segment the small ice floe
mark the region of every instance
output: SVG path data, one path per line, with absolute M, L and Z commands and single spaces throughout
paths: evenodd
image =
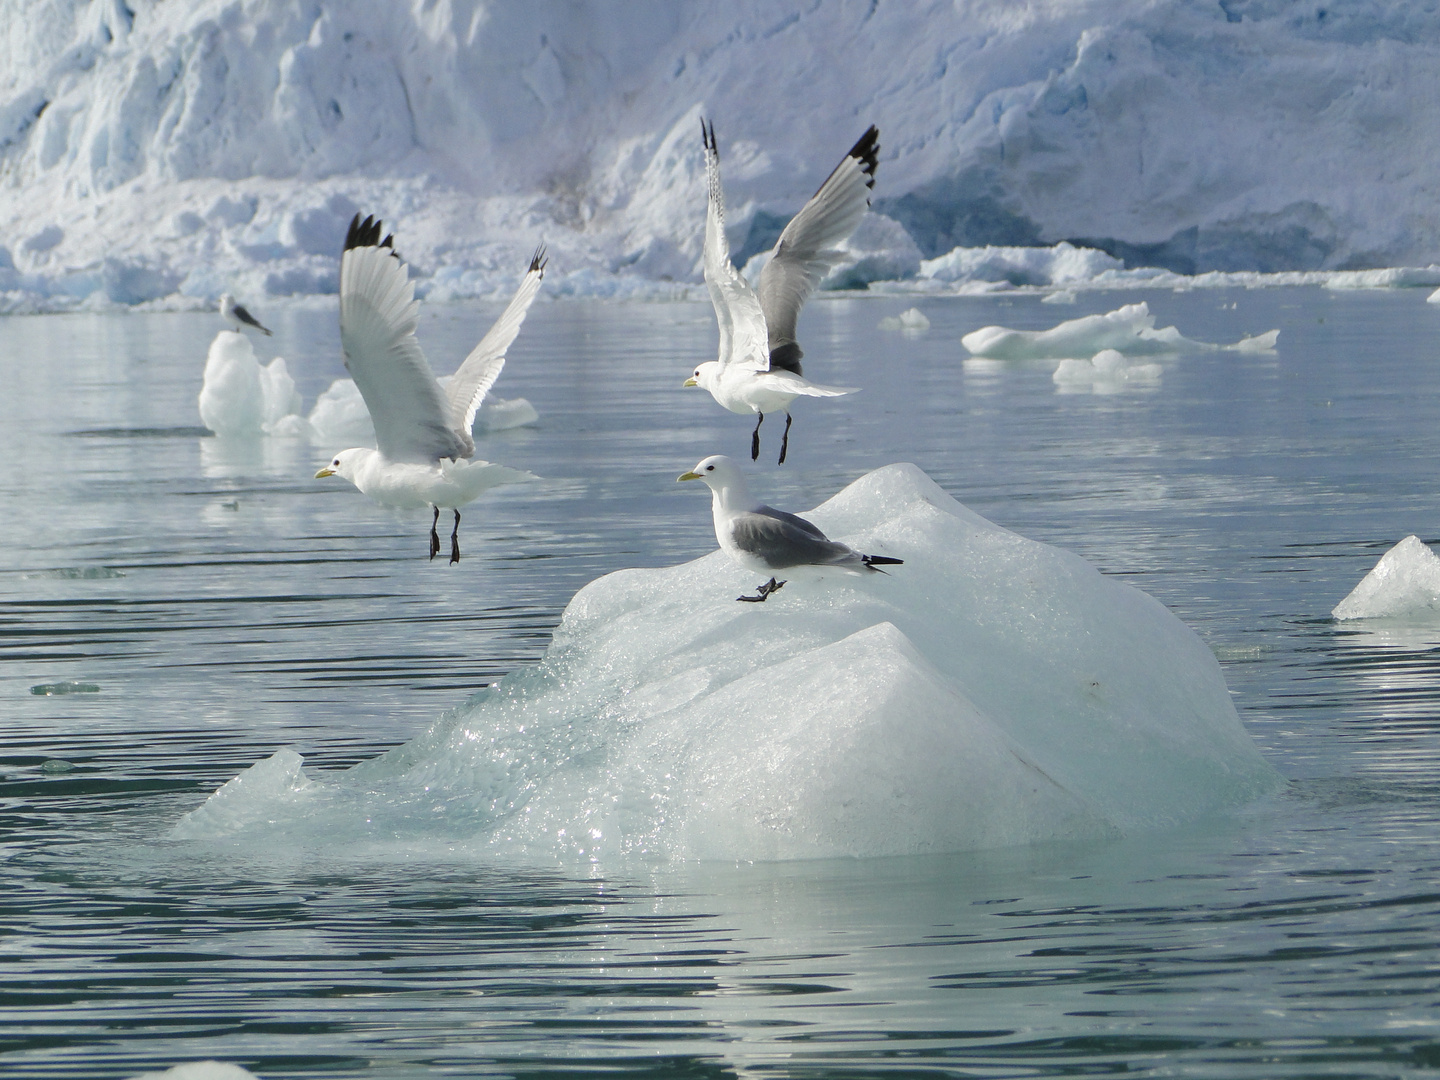
M 239 1065 L 210 1060 L 180 1064 L 162 1072 L 154 1071 L 135 1076 L 131 1080 L 259 1080 L 255 1075 Z
M 221 331 L 212 342 L 206 360 L 203 385 L 198 398 L 199 411 L 203 424 L 217 435 L 229 438 L 253 438 L 268 434 L 290 433 L 300 418 L 301 400 L 283 358 L 277 357 L 264 367 L 258 362 L 249 339 L 238 331 Z
M 70 680 L 51 683 L 47 683 L 35 685 L 30 688 L 31 694 L 39 696 L 55 696 L 82 693 L 98 693 L 101 687 L 92 683 Z
M 1157 384 L 1163 371 L 1161 364 L 1150 362 L 1132 362 L 1116 349 L 1104 349 L 1088 360 L 1072 358 L 1062 360 L 1053 375 L 1053 380 L 1062 392 L 1088 389 L 1097 394 L 1116 393 L 1127 384 Z
M 1410 535 L 1386 552 L 1376 565 L 1332 611 L 1332 617 L 1338 620 L 1440 616 L 1440 558 L 1415 535 Z
M 1066 321 L 1050 329 L 1036 331 L 1016 330 L 998 326 L 987 326 L 965 335 L 961 343 L 972 355 L 1004 360 L 1061 359 L 1091 356 L 1105 349 L 1113 349 L 1127 355 L 1151 355 L 1228 350 L 1255 352 L 1273 349 L 1278 339 L 1278 329 L 1225 346 L 1186 339 L 1174 326 L 1157 329 L 1146 302 L 1124 306 L 1112 312 L 1086 316 Z
M 1071 289 L 1062 289 L 1048 293 L 1042 298 L 1041 302 L 1047 304 L 1065 304 L 1067 305 L 1076 303 L 1077 295 L 1075 291 Z
M 1440 304 L 1440 288 L 1436 288 L 1427 298 L 1427 302 Z
M 899 331 L 908 336 L 923 334 L 930 328 L 930 320 L 916 308 L 911 307 L 897 316 L 886 316 L 879 321 L 878 328 L 887 331 Z

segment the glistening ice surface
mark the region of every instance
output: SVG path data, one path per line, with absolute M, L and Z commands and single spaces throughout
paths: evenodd
M 353 491 L 309 479 L 333 449 L 275 437 L 240 448 L 200 434 L 196 400 L 216 316 L 82 315 L 0 320 L 4 668 L 4 861 L 0 863 L 0 1071 L 8 1077 L 126 1077 L 202 1058 L 233 1062 L 261 1077 L 597 1074 L 729 1076 L 1017 1075 L 1393 1076 L 1436 1067 L 1437 629 L 1331 620 L 1329 611 L 1407 534 L 1435 544 L 1440 398 L 1432 357 L 1439 313 L 1420 290 L 1355 295 L 1308 289 L 1147 295 L 1157 325 L 1222 344 L 1279 327 L 1276 353 L 1162 356 L 1159 375 L 1103 394 L 1054 382 L 1055 361 L 968 360 L 959 337 L 988 324 L 1033 330 L 1121 305 L 1105 294 L 1057 307 L 1032 299 L 823 298 L 806 310 L 807 367 L 864 392 L 797 412 L 787 466 L 756 468 L 753 486 L 773 505 L 810 508 L 880 463 L 909 459 L 975 512 L 1022 535 L 1067 549 L 1163 602 L 1216 653 L 1246 727 L 1290 790 L 1236 818 L 1127 838 L 963 855 L 759 864 L 520 867 L 445 843 L 327 851 L 324 842 L 204 846 L 167 837 L 222 782 L 289 746 L 322 776 L 407 742 L 481 687 L 540 657 L 565 603 L 586 582 L 616 568 L 673 566 L 714 549 L 706 499 L 673 479 L 705 452 L 745 453 L 748 426 L 677 383 L 714 348 L 709 305 L 539 304 L 495 392 L 531 401 L 540 425 L 489 436 L 480 452 L 548 482 L 498 490 L 466 510 L 458 568 L 425 561 L 425 521 L 390 517 Z M 333 313 L 279 309 L 258 358 L 283 355 L 307 409 L 340 373 Z M 463 354 L 496 310 L 431 306 L 420 334 L 438 366 Z M 912 306 L 931 322 L 917 337 L 876 329 Z

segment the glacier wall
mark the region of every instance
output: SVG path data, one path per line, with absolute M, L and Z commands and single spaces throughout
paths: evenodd
M 1349 269 L 1427 263 L 1440 256 L 1440 221 L 1432 212 L 1440 111 L 1429 107 L 1440 78 L 1440 12 L 1429 5 L 1279 0 L 916 0 L 912 3 L 631 0 L 623 5 L 544 0 L 513 4 L 466 0 L 191 0 L 0 0 L 0 293 L 134 303 L 176 294 L 208 300 L 225 291 L 279 295 L 334 291 L 338 236 L 357 207 L 393 221 L 406 254 L 442 296 L 493 295 L 505 290 L 539 237 L 551 245 L 559 292 L 622 293 L 640 283 L 696 281 L 703 207 L 697 116 L 714 118 L 722 141 L 737 263 L 761 251 L 868 122 L 881 126 L 883 150 L 876 195 L 882 258 L 860 250 L 836 283 L 864 284 L 857 263 L 897 276 L 956 247 L 1076 243 L 1179 272 Z

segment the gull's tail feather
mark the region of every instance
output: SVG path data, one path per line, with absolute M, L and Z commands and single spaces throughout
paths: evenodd
M 881 565 L 898 565 L 903 564 L 903 560 L 895 558 L 875 555 L 862 555 L 862 563 L 866 568 L 876 572 L 886 572 L 880 569 Z

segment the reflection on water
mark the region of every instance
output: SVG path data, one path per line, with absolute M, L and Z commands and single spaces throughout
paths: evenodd
M 1202 341 L 1282 328 L 1275 356 L 1213 354 L 1164 358 L 1160 382 L 1114 394 L 1061 393 L 1049 364 L 966 360 L 959 336 L 987 323 L 1037 329 L 1126 299 L 1086 295 L 1064 310 L 1015 296 L 918 301 L 932 328 L 910 337 L 876 329 L 913 299 L 823 299 L 807 307 L 810 370 L 823 381 L 865 387 L 851 399 L 798 404 L 787 466 L 757 466 L 757 484 L 776 505 L 813 506 L 877 463 L 913 460 L 966 505 L 1023 534 L 1067 547 L 1162 599 L 1219 655 L 1244 720 L 1293 790 L 1232 821 L 1112 843 L 940 857 L 804 864 L 604 867 L 603 875 L 483 865 L 462 852 L 347 853 L 178 846 L 164 837 L 214 787 L 285 745 L 319 768 L 345 769 L 407 739 L 479 687 L 540 655 L 563 605 L 581 584 L 610 569 L 687 560 L 714 547 L 709 516 L 673 479 L 705 452 L 743 453 L 751 426 L 677 384 L 715 346 L 708 304 L 539 304 L 495 390 L 533 402 L 540 426 L 486 437 L 479 453 L 546 479 L 493 492 L 465 511 L 466 557 L 457 568 L 425 560 L 424 522 L 310 477 L 334 449 L 282 438 L 232 446 L 198 431 L 195 398 L 216 318 L 194 314 L 0 319 L 0 695 L 0 1073 L 7 1077 L 123 1077 L 201 1057 L 239 1062 L 262 1077 L 598 1074 L 791 1077 L 1076 1075 L 1391 1076 L 1440 1068 L 1434 1001 L 1440 834 L 1440 626 L 1332 622 L 1327 613 L 1399 537 L 1430 534 L 1440 496 L 1440 373 L 1431 362 L 1440 313 L 1419 294 L 1356 296 L 1300 290 L 1146 297 L 1159 321 Z M 271 325 L 308 406 L 341 370 L 332 313 L 296 307 Z M 421 332 L 439 367 L 460 357 L 494 310 L 432 307 Z M 75 693 L 32 693 L 40 685 L 96 687 Z

